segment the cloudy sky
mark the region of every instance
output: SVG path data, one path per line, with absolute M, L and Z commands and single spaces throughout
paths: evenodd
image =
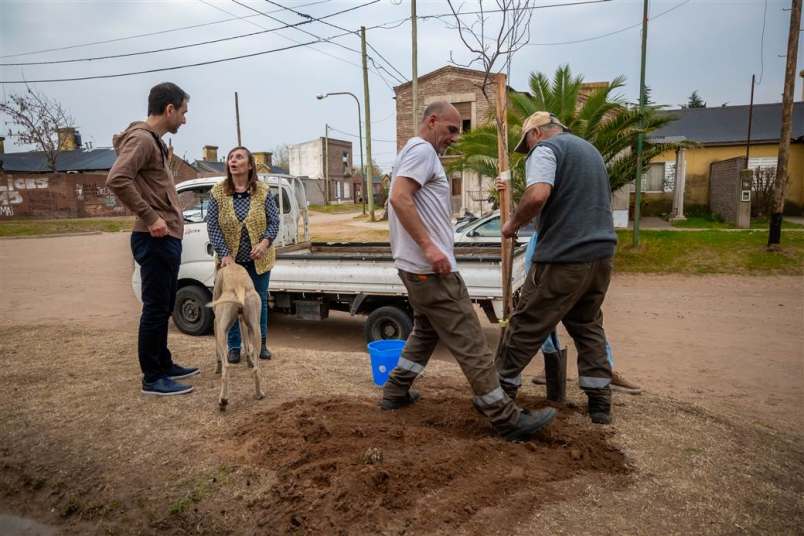
M 147 93 L 152 85 L 167 80 L 176 82 L 191 94 L 188 122 L 171 140 L 178 154 L 192 160 L 200 157 L 203 144 L 218 145 L 222 154 L 236 143 L 234 92 L 239 92 L 243 143 L 255 151 L 272 150 L 277 144 L 302 142 L 323 135 L 326 122 L 339 131 L 331 135 L 348 139 L 358 131 L 354 102 L 346 96 L 317 101 L 315 94 L 347 90 L 363 97 L 359 36 L 347 35 L 328 42 L 203 66 L 131 76 L 70 82 L 31 83 L 31 87 L 63 103 L 72 114 L 83 137 L 97 147 L 110 146 L 112 134 L 145 116 Z M 266 0 L 72 1 L 0 0 L 0 63 L 24 63 L 78 59 L 169 49 L 161 52 L 101 60 L 41 65 L 0 66 L 0 99 L 25 88 L 12 82 L 117 74 L 184 65 L 267 51 L 345 33 L 322 22 L 195 47 L 176 47 L 270 29 L 305 19 Z M 755 103 L 779 102 L 782 95 L 790 0 L 651 0 L 648 39 L 647 82 L 657 103 L 678 107 L 695 89 L 710 106 L 745 104 L 749 101 L 751 74 L 758 75 Z M 533 9 L 529 45 L 516 54 L 512 62 L 510 86 L 526 90 L 530 72 L 553 73 L 558 65 L 568 64 L 587 81 L 607 81 L 621 74 L 628 79 L 622 95 L 636 101 L 639 83 L 641 0 L 590 3 Z M 409 79 L 411 70 L 409 0 L 383 0 L 325 20 L 348 30 L 377 26 L 367 32 L 374 60 L 400 79 Z M 373 151 L 377 162 L 388 168 L 394 157 L 395 111 L 392 87 L 399 83 L 385 71 L 370 73 Z M 419 23 L 419 75 L 438 68 L 451 61 L 466 62 L 471 58 L 446 18 L 423 18 Z M 371 0 L 276 0 L 278 4 L 318 18 L 367 3 Z M 446 1 L 417 1 L 419 16 L 450 13 Z M 577 3 L 581 0 L 534 0 L 533 6 Z M 6 152 L 28 150 L 6 139 Z M 463 10 L 477 9 L 478 0 L 465 0 Z M 801 100 L 801 79 L 796 77 L 796 99 Z M 799 72 L 803 59 L 804 38 L 799 49 Z

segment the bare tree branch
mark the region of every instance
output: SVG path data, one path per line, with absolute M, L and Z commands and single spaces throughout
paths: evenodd
M 473 22 L 469 23 L 464 19 L 462 4 L 456 8 L 452 0 L 447 0 L 449 6 L 455 20 L 455 26 L 462 42 L 472 56 L 468 63 L 461 65 L 455 61 L 451 51 L 450 62 L 455 65 L 466 66 L 480 63 L 485 74 L 480 88 L 486 100 L 490 102 L 489 95 L 487 90 L 490 78 L 501 71 L 510 63 L 512 55 L 526 45 L 529 40 L 532 11 L 531 0 L 495 0 L 500 15 L 495 20 L 487 16 L 482 0 L 478 0 L 479 9 L 475 11 Z M 503 59 L 502 66 L 496 68 L 501 58 Z
M 56 160 L 59 150 L 58 129 L 75 126 L 73 119 L 60 103 L 30 89 L 26 87 L 26 92 L 22 94 L 11 94 L 5 102 L 0 102 L 0 113 L 4 114 L 9 118 L 4 122 L 9 128 L 7 133 L 19 143 L 33 145 L 46 154 L 49 167 L 52 171 L 56 171 Z

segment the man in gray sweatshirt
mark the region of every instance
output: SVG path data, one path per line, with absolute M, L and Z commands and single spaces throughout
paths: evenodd
M 496 361 L 501 386 L 513 399 L 521 385 L 521 373 L 559 322 L 563 323 L 574 340 L 578 352 L 579 384 L 588 396 L 590 417 L 594 423 L 608 424 L 611 420 L 610 386 L 612 373 L 606 354 L 601 308 L 610 280 L 617 238 L 613 228 L 610 185 L 603 158 L 593 145 L 569 133 L 556 117 L 546 112 L 536 112 L 524 121 L 521 140 L 515 150 L 528 154 L 526 173 L 527 188 L 514 214 L 501 230 L 505 238 L 513 237 L 519 228 L 538 215 L 539 246 L 504 338 L 498 346 Z

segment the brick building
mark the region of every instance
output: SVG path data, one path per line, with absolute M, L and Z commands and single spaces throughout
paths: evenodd
M 321 194 L 320 199 L 334 203 L 354 202 L 355 196 L 352 173 L 352 142 L 331 138 L 320 137 L 303 143 L 288 145 L 289 173 L 294 176 L 309 177 L 308 186 L 308 198 L 315 200 L 319 199 L 317 193 Z M 326 188 L 327 180 L 329 184 L 329 196 Z
M 436 101 L 443 100 L 450 102 L 456 107 L 461 115 L 463 131 L 467 131 L 492 120 L 495 112 L 493 104 L 496 100 L 497 81 L 496 77 L 505 75 L 494 75 L 488 79 L 488 102 L 481 91 L 485 74 L 481 71 L 451 66 L 446 66 L 418 77 L 417 117 L 421 117 L 428 105 Z M 480 176 L 472 171 L 451 173 L 453 213 L 462 213 L 467 210 L 476 214 L 480 214 L 490 209 L 489 194 L 494 178 Z M 397 151 L 401 149 L 410 138 L 416 135 L 418 124 L 414 124 L 411 112 L 412 104 L 412 82 L 407 82 L 394 88 L 396 99 L 396 133 Z

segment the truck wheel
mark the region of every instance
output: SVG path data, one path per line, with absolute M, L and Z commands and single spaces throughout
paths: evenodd
M 196 336 L 205 335 L 211 331 L 214 316 L 212 309 L 205 305 L 211 301 L 211 296 L 208 290 L 195 285 L 191 285 L 180 288 L 177 292 L 175 305 L 172 317 L 177 328 L 184 333 Z
M 368 317 L 365 323 L 365 334 L 367 342 L 384 339 L 397 339 L 406 340 L 412 329 L 413 323 L 409 315 L 403 310 L 394 306 L 383 306 L 373 311 Z

